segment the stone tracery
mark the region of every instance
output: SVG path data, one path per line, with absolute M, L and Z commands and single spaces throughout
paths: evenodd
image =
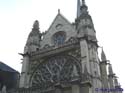
M 80 66 L 79 62 L 78 62 L 73 58 L 70 56 L 54 56 L 56 57 L 52 57 L 44 62 L 41 63 L 33 75 L 32 80 L 32 87 L 41 87 L 43 90 L 51 87 L 48 86 L 51 86 L 52 87 L 58 84 L 61 84 L 66 82 L 70 82 L 74 76 L 74 75 L 78 75 L 77 77 L 81 76 L 80 75 Z M 77 74 L 74 74 L 75 73 Z

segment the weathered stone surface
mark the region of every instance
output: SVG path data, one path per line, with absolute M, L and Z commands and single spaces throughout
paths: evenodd
M 42 33 L 40 33 L 39 29 L 39 25 L 38 21 L 35 21 L 33 28 L 29 35 L 24 51 L 23 58 L 22 75 L 21 73 L 20 84 L 19 93 L 102 93 L 102 91 L 97 91 L 94 89 L 99 88 L 97 89 L 105 88 L 109 88 L 108 86 L 109 84 L 115 87 L 115 85 L 113 85 L 113 78 L 111 74 L 111 68 L 109 69 L 110 71 L 109 75 L 107 75 L 107 71 L 106 67 L 107 63 L 106 57 L 104 54 L 104 50 L 103 52 L 102 59 L 102 63 L 99 59 L 98 52 L 98 47 L 99 47 L 97 42 L 96 35 L 92 19 L 88 12 L 88 8 L 86 5 L 84 0 L 82 0 L 82 3 L 78 0 L 78 12 L 77 17 L 75 23 L 72 24 L 64 17 L 59 12 L 48 30 Z M 107 80 L 109 79 L 110 81 Z

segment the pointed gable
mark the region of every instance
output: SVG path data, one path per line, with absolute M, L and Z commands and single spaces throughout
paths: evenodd
M 71 24 L 62 14 L 58 13 L 51 25 L 48 30 L 48 31 L 52 29 L 51 28 L 57 24 L 60 24 L 71 25 Z
M 66 41 L 71 37 L 77 36 L 76 35 L 75 27 L 64 17 L 64 16 L 59 13 L 58 14 L 54 20 L 49 28 L 44 36 L 42 41 L 41 42 L 41 48 L 42 48 L 46 45 L 51 45 L 49 46 L 53 45 L 52 38 L 55 33 L 62 31 L 66 33 Z

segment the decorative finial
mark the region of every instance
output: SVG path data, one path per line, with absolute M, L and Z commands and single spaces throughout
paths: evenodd
M 33 25 L 33 29 L 39 29 L 39 24 L 38 20 L 36 20 Z

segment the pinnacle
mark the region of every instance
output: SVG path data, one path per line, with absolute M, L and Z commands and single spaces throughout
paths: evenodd
M 33 29 L 39 29 L 39 22 L 40 21 L 36 20 L 33 25 Z
M 102 47 L 101 59 L 102 61 L 106 61 L 106 59 L 107 61 L 106 56 L 104 52 L 103 48 Z

